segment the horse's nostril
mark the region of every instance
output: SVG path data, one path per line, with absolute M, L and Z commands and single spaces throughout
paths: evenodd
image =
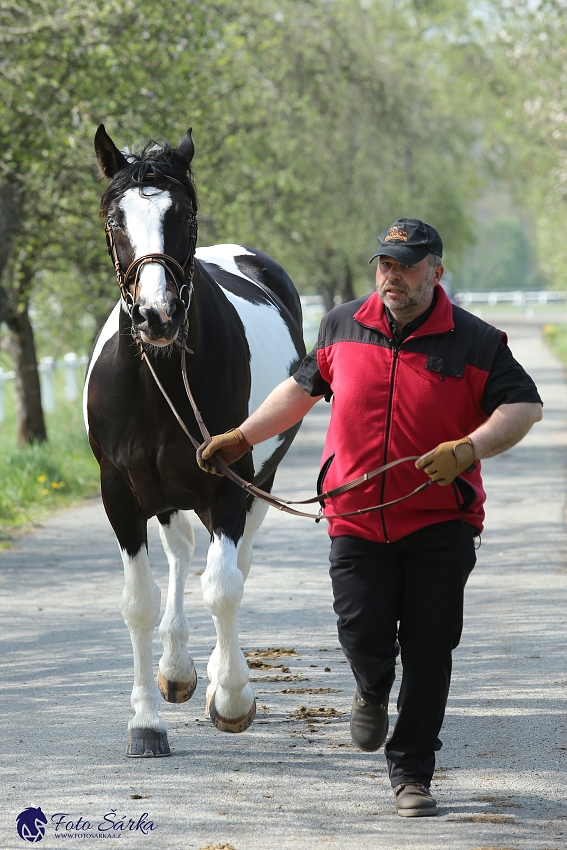
M 172 322 L 176 324 L 180 324 L 185 320 L 186 314 L 186 309 L 184 303 L 178 298 L 172 298 L 170 301 L 168 298 L 168 303 L 166 309 L 167 314 Z
M 135 326 L 139 326 L 147 322 L 147 311 L 145 307 L 141 306 L 139 302 L 136 302 L 132 309 L 132 321 Z
M 157 310 L 151 307 L 142 306 L 140 303 L 136 303 L 132 310 L 132 319 L 134 326 L 139 329 L 146 330 L 162 325 L 162 318 Z

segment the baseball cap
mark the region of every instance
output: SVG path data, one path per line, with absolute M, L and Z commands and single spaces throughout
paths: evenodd
M 407 265 L 414 265 L 431 253 L 442 257 L 443 247 L 442 241 L 436 229 L 420 220 L 412 218 L 401 218 L 379 235 L 379 250 L 370 258 L 369 263 L 382 254 Z

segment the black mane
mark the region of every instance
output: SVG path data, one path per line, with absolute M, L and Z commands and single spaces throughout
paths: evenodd
M 157 149 L 155 140 L 149 140 L 139 153 L 131 153 L 125 154 L 130 163 L 116 174 L 104 192 L 101 199 L 100 217 L 105 218 L 111 201 L 123 194 L 127 189 L 138 187 L 142 195 L 144 187 L 150 186 L 165 189 L 169 188 L 171 184 L 167 177 L 172 178 L 182 184 L 191 200 L 195 211 L 197 210 L 197 197 L 191 169 L 185 165 L 177 154 L 176 149 L 171 147 L 166 142 Z

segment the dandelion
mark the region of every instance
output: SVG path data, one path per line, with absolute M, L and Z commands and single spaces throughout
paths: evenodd
M 50 486 L 54 489 L 59 489 L 65 486 L 65 482 L 63 481 L 55 482 L 57 481 L 52 481 Z
M 47 480 L 47 476 L 45 475 L 39 475 L 37 479 L 39 483 L 43 483 Z
M 47 489 L 43 489 L 42 492 L 43 495 L 48 495 L 52 492 L 51 491 Z

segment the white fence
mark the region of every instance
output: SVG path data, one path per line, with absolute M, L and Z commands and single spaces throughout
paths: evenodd
M 464 291 L 454 293 L 454 299 L 463 308 L 468 309 L 475 304 L 486 304 L 491 307 L 500 304 L 506 304 L 518 307 L 554 305 L 558 303 L 567 301 L 567 291 L 545 291 L 492 291 L 474 292 Z M 325 311 L 322 296 L 312 295 L 314 296 L 301 296 L 301 301 L 304 319 L 304 333 L 306 337 L 316 335 L 319 322 Z
M 314 344 L 317 340 L 319 325 L 325 312 L 323 297 L 318 295 L 308 296 L 300 296 L 303 316 L 303 333 L 305 341 L 308 346 Z
M 485 303 L 492 307 L 498 304 L 510 304 L 521 307 L 538 305 L 543 306 L 567 300 L 567 291 L 545 291 L 520 291 L 498 292 L 493 291 L 479 292 L 458 292 L 453 296 L 459 305 L 467 309 L 474 303 Z
M 41 358 L 38 368 L 40 379 L 42 405 L 45 412 L 50 413 L 54 412 L 56 408 L 55 374 L 56 370 L 64 370 L 64 394 L 66 399 L 71 401 L 77 399 L 80 393 L 82 384 L 82 370 L 88 361 L 88 357 L 84 356 L 79 357 L 73 352 L 65 354 L 62 361 L 56 361 L 51 357 L 45 357 Z M 15 374 L 14 370 L 6 371 L 0 368 L 0 422 L 4 422 L 5 414 L 5 406 L 4 387 L 7 382 L 14 380 Z

